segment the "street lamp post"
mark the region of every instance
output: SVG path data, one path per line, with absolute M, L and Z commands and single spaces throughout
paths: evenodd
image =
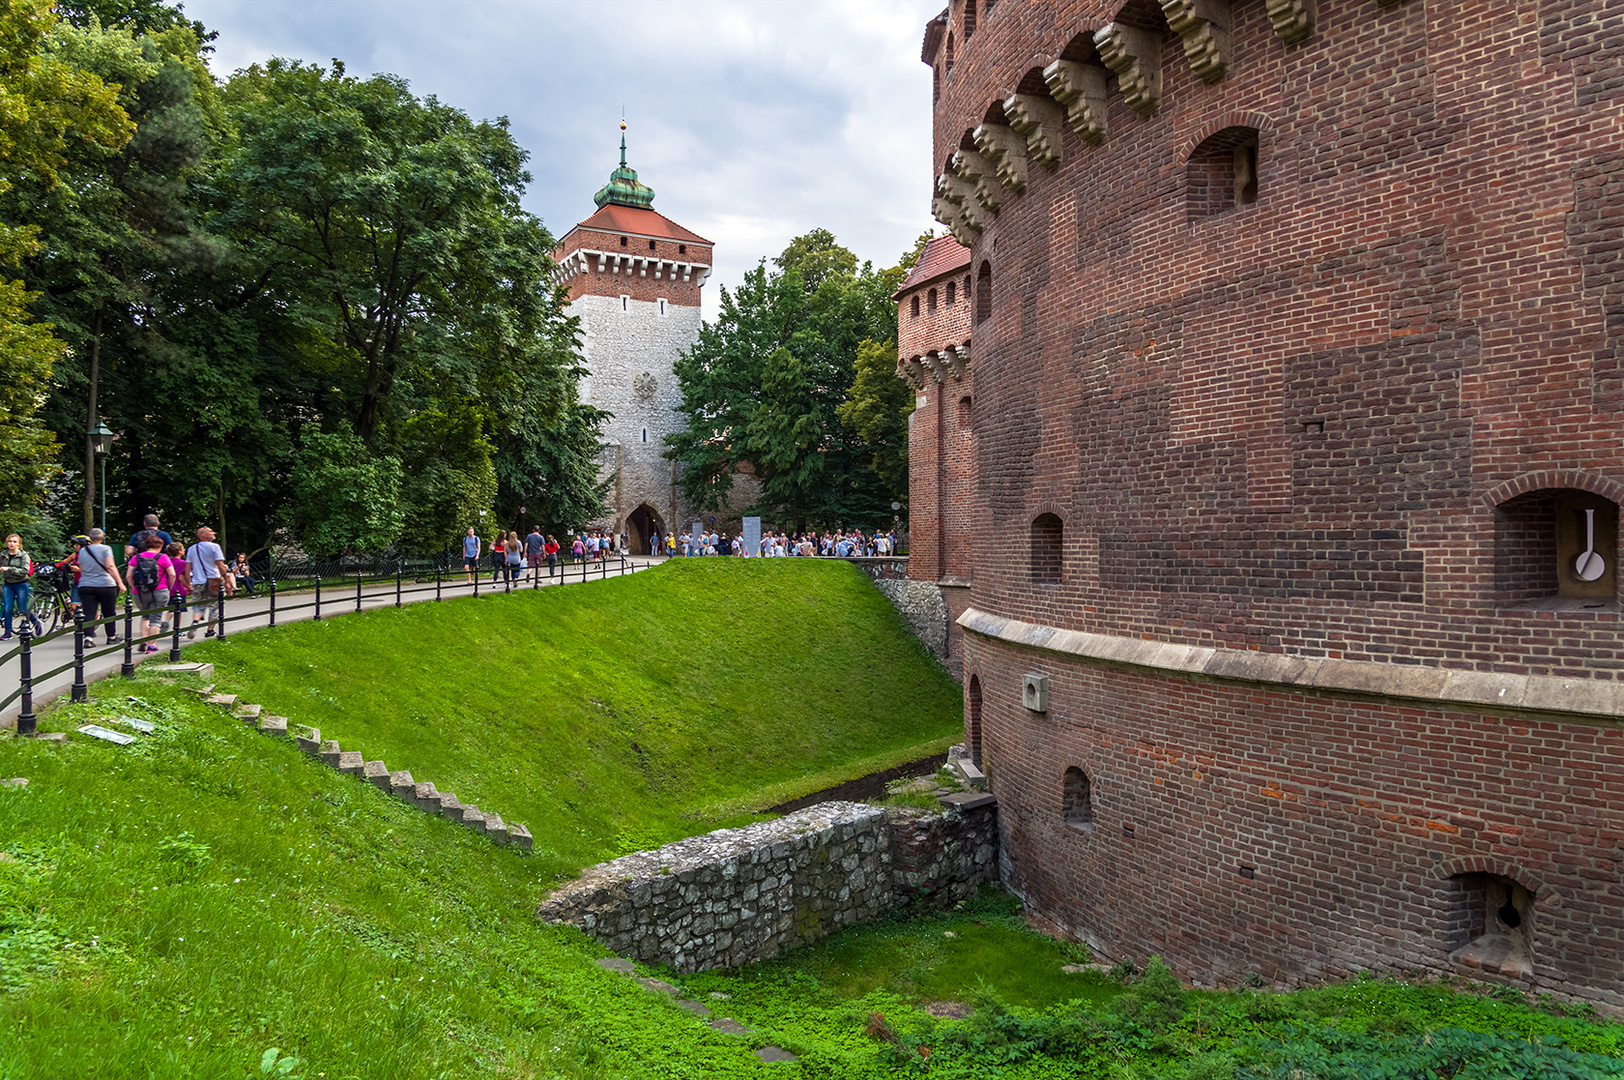
M 105 534 L 106 526 L 106 459 L 113 443 L 119 436 L 98 419 L 97 424 L 86 433 L 91 442 L 94 453 L 100 464 L 100 527 Z

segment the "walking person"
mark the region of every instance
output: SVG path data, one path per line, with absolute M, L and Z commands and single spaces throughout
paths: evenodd
M 81 547 L 75 557 L 76 564 L 80 571 L 79 590 L 86 623 L 116 617 L 116 598 L 126 591 L 125 580 L 114 562 L 112 550 L 104 543 L 105 535 L 101 529 L 91 529 L 87 535 L 89 543 Z M 110 645 L 119 641 L 116 623 L 109 620 L 105 625 L 105 642 Z M 94 646 L 94 627 L 86 631 L 85 642 L 86 647 Z
M 177 596 L 183 606 L 190 593 L 190 574 L 187 568 L 184 547 L 180 542 L 171 542 L 163 549 L 165 554 L 171 561 L 171 565 L 175 572 L 171 588 L 171 604 L 176 603 Z M 170 630 L 166 621 L 160 624 L 160 633 Z M 177 622 L 181 616 L 177 613 Z
M 524 560 L 524 550 L 517 532 L 509 531 L 505 548 L 505 561 L 507 573 L 507 581 L 511 584 L 519 581 Z
M 546 538 L 543 550 L 548 568 L 548 578 L 553 579 L 558 560 L 559 545 L 550 533 Z
M 463 564 L 466 576 L 466 583 L 470 585 L 474 584 L 474 575 L 478 573 L 480 569 L 479 563 L 482 550 L 482 541 L 476 534 L 474 527 L 470 526 L 467 530 L 462 542 Z
M 505 562 L 506 547 L 504 534 L 498 531 L 494 538 L 490 551 L 493 569 L 492 582 L 494 583 L 499 580 L 504 570 Z
M 164 554 L 165 542 L 156 530 L 148 530 L 143 533 L 145 549 L 130 557 L 126 569 L 127 580 L 134 593 L 135 603 L 140 615 L 142 646 L 137 650 L 143 653 L 157 652 L 158 646 L 148 641 L 160 633 L 177 573 L 168 556 Z
M 162 538 L 165 547 L 174 540 L 170 534 L 160 528 L 159 519 L 157 514 L 150 513 L 144 516 L 141 529 L 130 537 L 125 546 L 125 559 L 127 560 L 145 550 L 142 546 L 144 532 L 155 531 Z
M 31 594 L 30 581 L 33 571 L 31 557 L 22 549 L 20 535 L 13 533 L 5 537 L 5 551 L 0 557 L 0 608 L 3 612 L 3 632 L 0 636 L 0 642 L 13 637 L 13 615 L 32 621 L 36 635 L 43 633 L 43 627 L 39 620 L 30 613 Z
M 539 530 L 539 526 L 533 526 L 531 532 L 526 536 L 524 548 L 526 562 L 530 571 L 530 577 L 533 583 L 539 583 L 540 570 L 543 560 L 543 550 L 545 546 L 545 540 Z
M 193 619 L 187 633 L 189 639 L 195 638 L 197 623 L 208 620 L 212 606 L 219 599 L 227 569 L 223 549 L 216 543 L 214 531 L 206 526 L 197 531 L 197 541 L 186 551 L 185 558 L 189 570 L 191 603 L 193 608 Z M 213 637 L 217 629 L 211 625 L 206 630 L 205 637 Z

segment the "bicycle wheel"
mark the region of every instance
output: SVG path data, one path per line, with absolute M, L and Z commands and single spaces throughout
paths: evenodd
M 34 612 L 44 626 L 45 634 L 51 634 L 72 624 L 66 597 L 58 592 L 47 600 L 42 611 Z

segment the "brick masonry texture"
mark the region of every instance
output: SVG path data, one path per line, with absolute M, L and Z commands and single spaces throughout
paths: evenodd
M 1531 0 L 1474 12 L 1443 4 L 1321 0 L 1311 24 L 1273 26 L 1263 3 L 1199 7 L 1227 24 L 1227 55 L 1194 64 L 1157 3 L 998 0 L 964 39 L 964 0 L 951 0 L 946 30 L 927 37 L 942 91 L 934 109 L 935 175 L 957 150 L 1001 147 L 1002 103 L 1018 93 L 1057 109 L 1055 169 L 1028 155 L 1024 191 L 1005 186 L 971 242 L 975 367 L 959 466 L 957 387 L 928 385 L 910 428 L 913 577 L 968 578 L 962 607 L 1063 630 L 1229 650 L 1609 683 L 1624 671 L 1617 595 L 1584 606 L 1554 597 L 1560 491 L 1624 498 L 1619 408 L 1624 407 L 1624 150 L 1624 2 Z M 1529 985 L 1622 1008 L 1620 721 L 1520 715 L 1117 666 L 969 633 L 962 657 L 982 763 L 1002 804 L 1007 879 L 1042 913 L 1112 957 L 1159 953 L 1195 979 L 1222 983 L 1254 972 L 1289 982 L 1379 966 L 1477 975 L 1452 963 L 1478 875 L 1510 877 L 1534 892 Z M 1062 59 L 1104 75 L 1103 139 L 1085 142 L 1050 98 L 1042 70 Z M 1160 78 L 1131 109 L 1093 36 L 1112 22 L 1160 43 Z M 1060 581 L 1032 580 L 1033 523 L 1044 514 L 1062 522 Z M 1060 777 L 1073 765 L 1088 774 L 1098 811 L 1088 830 L 1064 818 Z M 1021 708 L 1021 679 L 1035 670 L 1052 681 L 1047 714 Z M 1255 202 L 1221 177 L 1255 144 Z
M 877 917 L 901 902 L 950 904 L 973 894 L 979 885 L 997 875 L 997 813 L 990 796 L 948 796 L 941 815 L 910 809 L 890 811 L 857 803 L 825 802 L 770 822 L 710 833 L 594 866 L 545 897 L 538 914 L 544 921 L 575 924 L 619 955 L 688 972 L 743 965 L 816 940 L 851 924 Z

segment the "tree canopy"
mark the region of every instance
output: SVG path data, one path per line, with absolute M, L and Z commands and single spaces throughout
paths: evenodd
M 794 239 L 773 261 L 775 271 L 763 259 L 734 292 L 722 288 L 720 318 L 703 326 L 697 343 L 676 365 L 689 430 L 667 438 L 667 457 L 687 463 L 681 481 L 684 496 L 699 510 L 714 511 L 728 502 L 741 464 L 761 482 L 761 494 L 755 505 L 733 509 L 764 513 L 800 525 L 878 525 L 892 520 L 891 503 L 906 501 L 906 417 L 913 401 L 895 375 L 896 307 L 892 298 L 918 251 L 890 269 L 876 271 L 842 246 L 828 230 L 817 229 Z
M 337 60 L 329 68 L 277 60 L 216 82 L 204 62 L 214 35 L 159 0 L 86 0 L 51 8 L 42 0 L 1 0 L 0 45 L 9 73 L 0 92 L 0 278 L 0 346 L 25 360 L 0 386 L 0 511 L 14 517 L 37 501 L 47 475 L 60 472 L 90 518 L 93 472 L 85 432 L 101 421 L 120 436 L 109 460 L 109 515 L 124 523 L 152 509 L 178 528 L 208 522 L 240 548 L 257 548 L 282 529 L 313 551 L 399 546 L 438 551 L 483 510 L 562 532 L 604 512 L 595 462 L 604 414 L 579 402 L 580 332 L 552 279 L 551 234 L 519 205 L 530 174 L 505 120 L 479 121 L 391 76 L 351 77 Z M 48 508 L 67 526 L 77 516 L 60 497 Z

